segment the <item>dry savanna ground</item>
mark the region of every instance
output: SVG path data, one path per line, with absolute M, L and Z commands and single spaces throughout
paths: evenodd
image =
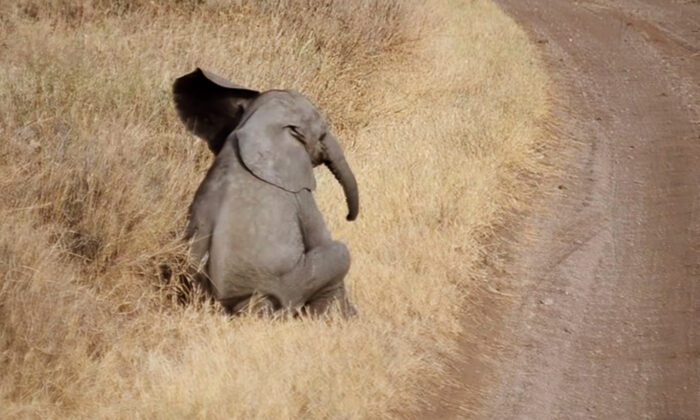
M 463 304 L 489 285 L 478 275 L 492 231 L 525 199 L 523 175 L 541 170 L 539 121 L 547 115 L 546 80 L 526 36 L 489 1 L 443 0 L 432 2 L 389 0 L 267 0 L 150 2 L 145 0 L 23 0 L 0 3 L 0 374 L 0 417 L 165 418 L 385 418 L 420 407 L 430 395 L 428 389 L 442 378 L 445 360 L 455 349 L 464 309 L 476 320 L 483 309 Z M 347 283 L 361 314 L 354 320 L 269 320 L 245 316 L 232 319 L 182 286 L 187 253 L 180 240 L 189 203 L 212 158 L 206 146 L 188 133 L 175 114 L 170 89 L 174 79 L 200 65 L 239 84 L 259 89 L 285 87 L 302 91 L 321 107 L 339 136 L 359 182 L 362 206 L 358 222 L 346 223 L 343 192 L 327 170 L 319 167 L 317 196 L 333 234 L 348 244 L 354 260 Z

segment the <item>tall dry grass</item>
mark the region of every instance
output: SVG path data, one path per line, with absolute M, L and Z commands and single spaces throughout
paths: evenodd
M 545 80 L 532 48 L 517 27 L 489 2 L 446 0 L 423 5 L 416 1 L 380 0 L 325 1 L 301 0 L 175 1 L 165 4 L 141 0 L 54 0 L 47 2 L 21 0 L 0 5 L 0 417 L 247 418 L 373 418 L 390 416 L 416 408 L 425 400 L 429 383 L 441 380 L 444 356 L 454 351 L 455 339 L 466 326 L 460 322 L 464 302 L 481 288 L 475 276 L 486 253 L 485 241 L 509 210 L 520 205 L 522 174 L 538 170 L 539 120 L 546 116 Z M 212 159 L 206 147 L 188 134 L 174 112 L 170 90 L 173 79 L 197 66 L 216 71 L 237 83 L 259 89 L 283 87 L 303 91 L 324 110 L 344 144 L 361 189 L 362 207 L 358 222 L 345 223 L 342 192 L 332 176 L 320 168 L 317 196 L 333 234 L 348 243 L 354 259 L 347 285 L 362 315 L 349 323 L 337 319 L 281 321 L 226 317 L 213 305 L 196 301 L 178 305 L 176 275 L 183 271 L 185 250 L 180 240 L 189 201 Z M 477 318 L 481 308 L 466 308 Z

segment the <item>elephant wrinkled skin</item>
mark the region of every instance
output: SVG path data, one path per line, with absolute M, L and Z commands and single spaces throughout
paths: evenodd
M 262 93 L 235 85 L 210 72 L 198 69 L 174 81 L 173 92 L 177 111 L 188 129 L 206 141 L 216 158 L 196 193 L 191 205 L 186 237 L 191 243 L 191 256 L 200 266 L 214 297 L 233 313 L 249 309 L 271 312 L 280 309 L 294 312 L 301 311 L 315 315 L 325 313 L 336 300 L 345 317 L 356 312 L 347 297 L 343 280 L 350 267 L 350 256 L 346 245 L 332 239 L 312 194 L 315 187 L 313 168 L 323 163 L 328 167 L 343 187 L 349 211 L 346 219 L 354 221 L 360 208 L 357 184 L 338 143 L 315 107 L 299 93 L 285 90 L 273 90 Z

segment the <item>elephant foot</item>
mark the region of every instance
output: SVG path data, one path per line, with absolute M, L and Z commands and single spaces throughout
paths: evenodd
M 279 306 L 273 298 L 255 292 L 253 295 L 231 302 L 231 300 L 225 301 L 221 301 L 222 304 L 231 315 L 243 315 L 245 314 L 257 316 L 263 318 L 272 316 L 279 308 Z
M 323 289 L 312 297 L 303 308 L 304 313 L 312 317 L 318 317 L 327 313 L 337 304 L 342 317 L 346 319 L 357 316 L 358 312 L 354 304 L 352 304 L 348 298 L 344 285 L 342 283 L 339 285 L 333 285 Z

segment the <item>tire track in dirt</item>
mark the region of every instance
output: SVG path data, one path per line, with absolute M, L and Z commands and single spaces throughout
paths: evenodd
M 517 252 L 508 274 L 521 300 L 506 320 L 493 319 L 506 326 L 488 326 L 498 337 L 484 337 L 485 343 L 466 343 L 465 354 L 474 354 L 476 349 L 498 353 L 479 356 L 479 373 L 465 373 L 464 380 L 487 384 L 478 391 L 466 383 L 469 393 L 455 396 L 471 416 L 483 418 L 662 418 L 685 419 L 700 418 L 700 4 L 693 2 L 626 0 L 571 1 L 567 0 L 496 0 L 502 7 L 527 29 L 534 41 L 541 44 L 561 97 L 557 113 L 562 141 L 572 145 L 572 159 L 562 167 L 563 176 L 548 187 L 545 210 L 529 217 L 525 223 L 534 234 Z

